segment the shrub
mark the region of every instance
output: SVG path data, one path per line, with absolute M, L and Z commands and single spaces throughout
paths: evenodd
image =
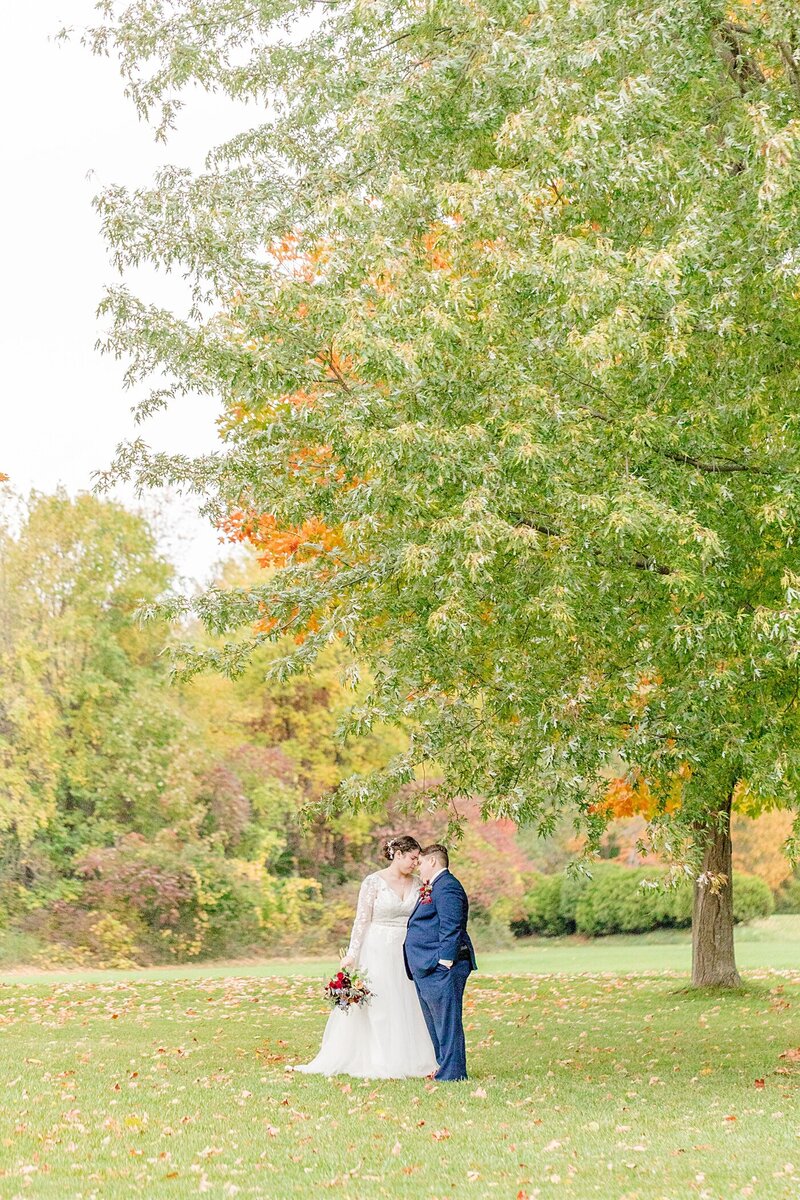
M 612 933 L 641 933 L 656 927 L 657 920 L 651 898 L 640 886 L 645 874 L 637 870 L 627 870 L 623 868 L 607 867 L 597 869 L 592 879 L 582 890 L 575 906 L 575 923 L 577 931 L 587 936 L 600 936 Z
M 91 928 L 92 934 L 99 946 L 103 967 L 124 968 L 137 967 L 137 941 L 135 932 L 127 925 L 110 913 L 98 915 Z
M 734 877 L 733 892 L 734 919 L 738 924 L 770 916 L 775 910 L 775 901 L 771 890 L 766 882 L 757 876 L 737 873 Z
M 171 831 L 163 831 L 150 843 L 136 835 L 125 836 L 114 847 L 97 850 L 85 855 L 77 870 L 84 880 L 83 900 L 88 908 L 113 915 L 126 927 L 136 930 L 146 957 L 182 959 L 234 952 L 261 940 L 260 904 L 263 898 L 258 882 L 242 876 L 235 861 L 227 860 L 202 843 L 183 840 Z
M 559 915 L 569 932 L 575 932 L 576 926 L 577 906 L 584 892 L 591 884 L 592 878 L 581 871 L 565 871 L 562 876 L 562 883 L 559 901 Z
M 642 886 L 648 883 L 663 883 L 666 873 L 663 868 L 625 868 L 614 864 L 604 863 L 592 867 L 592 876 L 574 875 L 536 876 L 524 899 L 524 917 L 512 925 L 517 936 L 534 933 L 544 936 L 557 936 L 573 931 L 590 937 L 621 933 L 641 933 L 657 928 L 677 928 L 690 926 L 692 913 L 692 886 L 688 880 L 670 888 Z M 734 879 L 734 920 L 739 923 L 770 915 L 774 908 L 772 895 L 767 884 L 755 876 L 737 874 Z
M 43 952 L 44 946 L 40 939 L 29 933 L 4 930 L 0 939 L 0 969 L 32 962 Z
M 509 949 L 513 947 L 515 939 L 507 919 L 494 915 L 491 911 L 487 913 L 478 913 L 474 919 L 470 916 L 469 924 L 471 937 L 478 954 Z
M 51 910 L 50 920 L 57 923 L 49 932 L 54 942 L 87 949 L 91 957 L 163 961 L 330 948 L 334 926 L 343 924 L 340 908 L 323 903 L 319 882 L 296 876 L 276 878 L 259 862 L 225 857 L 218 843 L 185 838 L 167 829 L 148 842 L 137 835 L 128 835 L 109 848 L 96 849 L 83 857 L 78 868 L 83 884 L 71 940 Z M 90 921 L 101 911 L 109 919 L 98 928 Z M 347 905 L 348 929 L 356 905 Z
M 792 914 L 800 913 L 800 877 L 793 875 L 779 888 L 775 895 L 775 905 L 777 913 Z
M 511 928 L 518 937 L 536 933 L 545 936 L 558 936 L 574 931 L 574 922 L 570 922 L 562 913 L 561 904 L 562 886 L 565 881 L 565 875 L 534 875 L 523 900 L 523 916 L 513 922 Z
M 110 913 L 83 908 L 77 903 L 67 900 L 55 900 L 49 906 L 33 909 L 24 922 L 29 933 L 37 934 L 37 953 L 33 956 L 35 961 L 44 965 L 83 966 L 91 964 L 104 968 L 125 968 L 137 966 L 141 960 L 138 932 Z
M 22 931 L 54 946 L 87 946 L 91 939 L 91 928 L 98 915 L 95 911 L 83 909 L 76 901 L 57 899 L 47 906 L 34 909 L 22 922 Z

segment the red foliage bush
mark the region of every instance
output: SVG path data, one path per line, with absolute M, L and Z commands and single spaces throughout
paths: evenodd
M 98 849 L 86 854 L 77 866 L 77 874 L 85 881 L 84 898 L 88 906 L 109 911 L 133 911 L 150 927 L 157 930 L 175 927 L 195 899 L 196 881 L 188 863 L 181 863 L 177 857 L 172 863 L 150 843 L 137 834 L 128 834 L 114 847 Z
M 488 914 L 501 901 L 512 916 L 519 910 L 525 890 L 525 876 L 533 870 L 533 865 L 516 841 L 516 824 L 508 819 L 484 821 L 481 817 L 479 801 L 470 799 L 459 803 L 459 813 L 465 819 L 463 840 L 450 845 L 451 868 L 466 887 L 474 914 Z M 390 811 L 389 820 L 374 830 L 376 849 L 386 837 L 409 832 L 423 845 L 445 840 L 449 816 L 448 811 L 439 811 L 416 813 L 406 810 L 424 798 L 424 792 L 421 788 L 407 789 L 399 804 Z
M 237 774 L 228 765 L 220 764 L 207 772 L 201 784 L 198 799 L 206 805 L 208 816 L 208 822 L 212 830 L 222 835 L 226 844 L 234 845 L 240 841 L 251 820 L 252 812 L 250 801 Z

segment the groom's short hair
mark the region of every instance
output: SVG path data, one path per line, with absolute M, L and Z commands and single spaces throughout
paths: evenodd
M 449 868 L 449 855 L 446 847 L 440 844 L 432 844 L 422 850 L 422 857 L 435 856 L 442 867 L 446 869 Z

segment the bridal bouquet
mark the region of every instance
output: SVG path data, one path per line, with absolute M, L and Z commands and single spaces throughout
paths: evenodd
M 372 995 L 365 979 L 352 976 L 346 971 L 341 970 L 325 984 L 324 993 L 327 1000 L 331 1003 L 333 1007 L 348 1011 L 352 1005 L 358 1006 L 368 1003 Z

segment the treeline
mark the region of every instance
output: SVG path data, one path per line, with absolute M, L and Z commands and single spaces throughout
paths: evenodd
M 335 949 L 348 935 L 359 879 L 376 865 L 376 849 L 387 832 L 410 828 L 425 838 L 441 837 L 447 817 L 408 815 L 414 796 L 400 797 L 393 812 L 308 820 L 306 811 L 348 776 L 382 764 L 400 748 L 400 734 L 382 729 L 345 746 L 335 737 L 341 712 L 355 697 L 341 682 L 346 660 L 342 649 L 332 646 L 312 675 L 266 684 L 266 668 L 282 648 L 266 646 L 237 681 L 210 674 L 179 686 L 170 682 L 163 652 L 171 631 L 134 619 L 138 607 L 170 592 L 174 575 L 146 521 L 116 504 L 90 496 L 36 496 L 0 529 L 0 917 L 5 959 L 40 956 L 50 962 L 116 964 Z M 472 889 L 477 921 L 506 934 L 530 864 L 509 821 L 484 825 L 475 817 L 459 853 L 459 868 Z M 248 567 L 230 567 L 226 585 L 244 581 Z M 200 639 L 201 631 L 191 628 L 182 636 Z
M 222 957 L 335 950 L 347 937 L 360 878 L 377 865 L 377 849 L 386 834 L 412 830 L 423 841 L 442 837 L 448 815 L 427 811 L 421 789 L 400 794 L 392 810 L 323 819 L 313 807 L 349 775 L 382 765 L 401 747 L 401 734 L 383 728 L 346 745 L 336 738 L 340 715 L 355 697 L 341 682 L 347 663 L 343 649 L 332 645 L 311 675 L 266 683 L 267 667 L 282 647 L 266 645 L 237 680 L 210 674 L 182 684 L 170 683 L 164 649 L 176 631 L 135 620 L 138 607 L 170 592 L 174 575 L 146 521 L 118 505 L 90 495 L 55 494 L 8 507 L 0 531 L 0 960 L 121 965 Z M 466 832 L 456 854 L 457 868 L 471 895 L 475 929 L 482 944 L 511 943 L 515 934 L 583 929 L 577 921 L 549 930 L 534 918 L 542 883 L 534 868 L 558 872 L 579 848 L 565 823 L 546 844 L 507 821 L 481 822 L 478 804 L 466 804 Z M 629 831 L 623 822 L 608 836 L 607 853 L 625 862 Z M 225 584 L 246 583 L 250 566 L 229 566 Z M 199 629 L 179 631 L 183 638 L 201 639 Z

